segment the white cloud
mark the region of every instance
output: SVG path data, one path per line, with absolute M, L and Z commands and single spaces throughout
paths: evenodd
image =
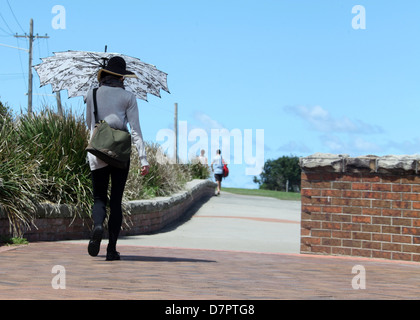
M 218 121 L 213 119 L 208 115 L 202 112 L 197 112 L 194 114 L 194 118 L 198 121 L 200 122 L 201 128 L 209 132 L 210 132 L 211 129 L 225 129 L 225 126 L 223 125 Z
M 386 147 L 386 148 L 391 150 L 395 150 L 400 154 L 415 154 L 420 153 L 420 138 L 416 137 L 418 138 L 414 138 L 411 140 L 406 140 L 397 142 L 393 141 L 392 140 L 387 142 Z
M 382 133 L 383 129 L 379 126 L 369 124 L 357 119 L 353 120 L 346 116 L 339 118 L 335 118 L 325 109 L 320 106 L 314 106 L 310 107 L 302 106 L 288 106 L 284 108 L 286 111 L 295 115 L 307 122 L 311 127 L 313 129 L 320 132 L 340 133 L 369 134 Z
M 360 137 L 355 138 L 357 139 L 352 140 L 353 145 L 355 149 L 363 152 L 367 152 L 372 153 L 380 152 L 384 149 L 381 146 L 373 142 L 369 141 L 366 140 Z
M 325 146 L 333 153 L 345 153 L 344 150 L 348 150 L 348 146 L 338 137 L 333 135 L 325 135 L 321 137 L 321 140 L 324 146 Z
M 363 155 L 370 154 L 382 153 L 384 149 L 381 145 L 371 141 L 359 136 L 351 135 L 340 137 L 338 135 L 330 134 L 325 134 L 320 137 L 323 145 L 328 149 L 328 152 L 337 153 L 348 154 L 352 156 L 359 156 Z

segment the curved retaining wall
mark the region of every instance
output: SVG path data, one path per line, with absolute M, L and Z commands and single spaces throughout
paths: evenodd
M 301 253 L 358 256 L 420 262 L 420 156 L 368 156 L 353 158 L 346 155 L 316 154 L 299 160 L 302 171 Z
M 194 180 L 186 184 L 185 190 L 175 194 L 170 197 L 161 197 L 150 200 L 132 201 L 125 204 L 128 210 L 129 214 L 125 216 L 123 224 L 122 236 L 143 234 L 157 232 L 180 218 L 195 204 L 200 201 L 205 201 L 214 195 L 216 184 L 208 180 Z M 24 237 L 30 241 L 49 241 L 68 240 L 89 239 L 91 227 L 92 222 L 90 218 L 83 219 L 79 218 L 73 219 L 70 214 L 67 206 L 63 205 L 47 205 L 42 206 L 35 221 L 36 226 L 25 232 Z M 0 219 L 0 235 L 9 235 L 9 221 L 4 217 Z

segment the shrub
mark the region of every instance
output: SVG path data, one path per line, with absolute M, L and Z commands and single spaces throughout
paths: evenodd
M 210 170 L 209 166 L 203 165 L 198 159 L 194 159 L 189 165 L 189 170 L 191 174 L 193 179 L 208 179 L 210 176 Z
M 57 204 L 67 204 L 74 217 L 90 217 L 93 202 L 90 169 L 86 159 L 86 149 L 89 133 L 84 120 L 68 111 L 61 116 L 47 108 L 36 114 L 22 116 L 14 120 L 8 108 L 0 103 L 0 208 L 9 219 L 14 237 L 22 237 L 25 229 L 30 227 L 34 220 L 39 204 L 47 202 Z M 150 166 L 150 173 L 144 177 L 139 173 L 141 169 L 137 152 L 133 146 L 130 170 L 124 196 L 124 201 L 145 199 L 160 196 L 168 196 L 182 189 L 186 182 L 195 178 L 204 179 L 209 177 L 208 169 L 200 164 L 176 165 L 171 163 L 162 153 L 158 144 L 146 143 L 146 150 Z
M 86 161 L 86 154 L 85 149 L 87 145 L 88 131 L 82 118 L 77 117 L 70 112 L 65 113 L 63 116 L 58 115 L 49 109 L 45 109 L 38 114 L 21 116 L 18 123 L 19 129 L 19 145 L 25 145 L 33 160 L 40 163 L 39 170 L 44 182 L 39 191 L 43 200 L 57 204 L 69 204 L 71 209 L 77 214 L 81 216 L 89 215 L 90 210 L 92 203 L 92 192 L 89 167 Z M 31 142 L 36 138 L 36 143 Z
M 12 119 L 8 117 L 0 116 L 2 120 L 2 124 L 0 130 L 0 207 L 9 220 L 12 233 L 14 237 L 18 237 L 22 236 L 25 228 L 30 226 L 35 216 L 37 204 L 42 198 L 38 192 L 43 185 L 44 181 L 40 172 L 40 161 L 31 156 L 28 145 L 19 143 L 19 134 L 18 129 Z M 38 137 L 33 137 L 31 144 L 37 144 Z
M 163 154 L 158 143 L 146 143 L 146 148 L 147 158 L 150 165 L 150 169 L 149 174 L 145 176 L 141 176 L 141 166 L 138 158 L 138 154 L 134 147 L 131 156 L 130 170 L 125 191 L 125 201 L 154 198 L 160 196 L 168 196 L 179 191 L 184 187 L 185 183 L 194 179 L 207 179 L 210 175 L 209 169 L 199 163 L 181 164 L 175 164 Z
M 179 191 L 182 187 L 190 178 L 189 174 L 179 166 L 171 163 L 164 157 L 160 151 L 160 147 L 158 144 L 150 143 L 146 143 L 146 148 L 147 158 L 150 165 L 150 170 L 148 175 L 144 176 L 141 175 L 141 165 L 139 161 L 137 150 L 133 147 L 133 151 L 131 157 L 130 170 L 125 191 L 125 201 L 143 199 L 147 199 L 160 196 L 167 196 L 175 192 Z

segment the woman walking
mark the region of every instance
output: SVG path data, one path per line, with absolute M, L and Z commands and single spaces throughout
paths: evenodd
M 98 76 L 100 86 L 97 92 L 97 99 L 98 119 L 105 120 L 112 128 L 128 131 L 126 124 L 130 125 L 132 139 L 138 152 L 140 162 L 142 167 L 141 174 L 146 175 L 149 171 L 149 165 L 147 161 L 144 143 L 140 126 L 138 106 L 135 95 L 124 89 L 124 78 L 136 75 L 126 69 L 126 61 L 120 57 L 114 57 L 109 60 L 107 67 L 99 71 Z M 88 248 L 88 253 L 92 256 L 97 256 L 100 250 L 100 246 L 104 231 L 103 223 L 106 217 L 106 210 L 108 199 L 108 186 L 111 179 L 110 208 L 110 214 L 108 222 L 109 241 L 107 251 L 106 260 L 120 260 L 120 254 L 115 250 L 122 223 L 122 198 L 129 171 L 129 164 L 123 169 L 109 165 L 88 152 L 88 156 L 92 179 L 94 203 L 92 210 L 92 215 L 94 226 Z M 86 101 L 86 121 L 92 135 L 95 125 L 93 90 L 89 90 Z

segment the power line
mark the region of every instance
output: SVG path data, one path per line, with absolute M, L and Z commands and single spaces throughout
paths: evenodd
M 12 8 L 11 7 L 10 2 L 9 4 L 9 0 L 7 0 L 7 3 L 11 12 L 12 12 L 12 14 L 15 20 L 22 31 L 24 34 L 25 32 L 18 20 L 15 15 Z
M 32 114 L 32 85 L 33 81 L 32 74 L 32 70 L 33 48 L 33 43 L 35 39 L 42 38 L 50 38 L 46 35 L 47 36 L 39 36 L 38 34 L 34 35 L 33 30 L 33 19 L 31 19 L 30 22 L 30 32 L 28 36 L 26 33 L 24 35 L 20 35 L 16 34 L 15 37 L 18 38 L 24 38 L 29 39 L 29 61 L 28 82 L 28 114 Z
M 49 44 L 48 38 L 46 39 L 47 51 L 47 55 L 51 54 L 50 53 Z
M 11 36 L 11 34 L 9 34 L 6 30 L 1 27 L 0 26 L 0 30 L 4 32 L 6 35 L 3 36 Z
M 18 50 L 18 54 L 21 68 L 23 74 L 23 78 L 26 90 L 28 90 L 27 85 L 26 79 L 25 75 L 23 71 L 23 66 L 20 50 Z M 16 41 L 19 48 L 19 40 L 17 37 L 16 40 Z
M 11 48 L 20 50 L 28 52 L 28 51 L 29 50 L 25 49 L 18 47 L 10 46 L 12 45 L 2 44 L 0 42 L 0 46 L 8 47 Z
M 9 36 L 10 35 L 13 36 L 13 32 L 14 33 L 9 26 L 1 13 L 0 12 L 0 17 L 3 21 L 10 32 Z M 7 33 L 4 29 L 1 30 L 5 31 Z

